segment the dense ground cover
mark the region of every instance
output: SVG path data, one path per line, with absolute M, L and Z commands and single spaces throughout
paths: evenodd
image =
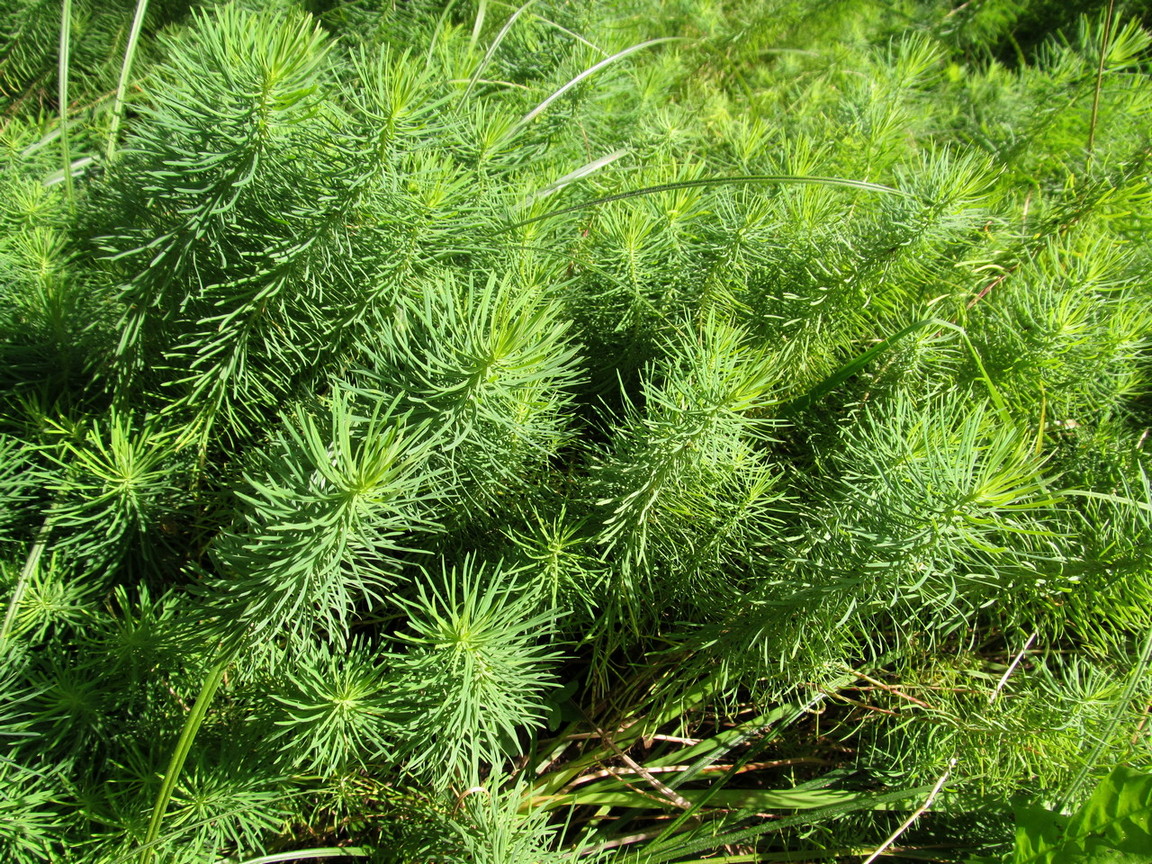
M 919 860 L 1077 860 L 1138 852 L 1152 798 L 1147 717 L 1152 691 L 1152 441 L 1152 175 L 1149 5 L 1005 0 L 717 0 L 495 3 L 484 0 L 211 3 L 0 0 L 0 855 L 6 862 L 291 861 L 339 854 L 400 862 L 861 860 L 880 848 Z M 1080 858 L 1010 851 L 1015 821 L 1026 845 Z

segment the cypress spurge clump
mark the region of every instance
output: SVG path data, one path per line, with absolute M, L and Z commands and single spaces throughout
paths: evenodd
M 514 8 L 477 0 L 93 4 L 0 0 L 0 853 L 10 862 L 236 862 L 344 856 L 403 862 L 858 860 L 880 850 L 931 848 L 934 858 L 1017 861 L 1030 835 L 1080 842 L 1091 789 L 1133 814 L 1152 760 L 1145 722 L 1152 684 L 1152 490 L 1148 481 L 1152 242 L 1149 126 L 1152 7 L 1142 0 L 1102 4 L 991 0 L 579 4 L 544 0 Z

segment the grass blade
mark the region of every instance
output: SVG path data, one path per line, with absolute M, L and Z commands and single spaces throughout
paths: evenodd
M 581 82 L 603 68 L 636 52 L 655 45 L 671 41 L 688 41 L 682 37 L 664 37 L 637 44 L 616 53 L 600 61 L 572 78 L 524 116 L 509 134 L 509 138 L 542 113 L 552 103 Z
M 588 163 L 561 177 L 547 186 L 529 196 L 528 201 L 535 201 L 553 194 L 566 186 L 589 175 L 628 154 L 628 149 L 618 149 L 610 153 Z
M 69 205 L 74 204 L 74 194 L 68 125 L 68 75 L 70 59 L 72 4 L 71 0 L 63 0 L 62 7 L 58 59 L 58 98 L 60 117 L 61 141 L 65 190 Z
M 272 854 L 246 860 L 240 864 L 279 864 L 279 862 L 292 862 L 302 860 L 351 857 L 370 857 L 373 851 L 365 847 L 325 847 L 323 848 L 297 850 Z M 226 864 L 222 860 L 221 864 Z
M 847 804 L 861 797 L 862 793 L 840 790 L 795 790 L 735 789 L 705 790 L 694 789 L 677 792 L 690 806 L 706 796 L 708 801 L 724 809 L 745 809 L 758 811 L 783 809 L 793 810 L 822 809 L 829 806 Z M 666 808 L 683 806 L 680 802 L 630 789 L 605 789 L 596 784 L 578 792 L 560 794 L 553 799 L 560 805 L 616 807 L 651 809 L 655 806 Z
M 476 16 L 469 43 L 469 51 L 474 50 L 483 28 L 487 10 L 487 0 L 481 0 L 477 5 Z
M 227 659 L 222 659 L 212 668 L 206 678 L 192 710 L 187 718 L 170 761 L 153 809 L 148 829 L 143 842 L 138 864 L 147 864 L 152 858 L 163 819 L 192 744 L 206 716 L 207 711 L 222 680 L 228 664 Z
M 938 319 L 924 319 L 907 326 L 895 334 L 883 340 L 845 364 L 806 393 L 786 404 L 783 409 L 791 414 L 805 410 L 860 371 L 879 355 L 897 343 L 907 335 L 929 325 L 939 323 Z
M 497 34 L 476 69 L 466 88 L 462 98 L 467 98 L 478 81 L 502 42 L 520 15 L 536 2 L 536 0 L 529 0 L 515 10 Z
M 1003 422 L 1010 425 L 1012 421 L 1012 417 L 1002 396 L 989 375 L 980 355 L 964 328 L 951 322 L 945 321 L 936 321 L 943 328 L 950 329 L 959 334 L 964 342 L 978 370 L 978 376 L 984 383 L 988 390 L 993 403 Z
M 1144 679 L 1152 662 L 1152 629 L 1150 629 L 1141 648 L 1139 659 L 1130 672 L 1129 679 L 1114 709 L 1103 734 L 1098 736 L 1092 751 L 1062 796 L 1057 809 L 1061 812 L 1067 812 L 1075 802 L 1076 796 L 1080 788 L 1099 762 L 1101 755 L 1118 729 L 1139 685 Z
M 51 516 L 42 525 L 38 531 L 9 601 L 2 627 L 0 627 L 0 643 L 4 642 L 10 636 L 29 580 L 36 571 L 46 545 L 51 528 Z
M 140 34 L 148 5 L 148 0 L 137 0 L 135 11 L 127 42 L 114 101 L 109 128 L 105 155 L 107 160 L 111 160 L 115 151 L 118 131 L 122 117 L 127 87 L 132 68 Z
M 630 864 L 661 864 L 681 859 L 685 855 L 707 852 L 721 847 L 747 843 L 765 834 L 793 827 L 812 825 L 831 820 L 852 812 L 897 809 L 899 803 L 913 796 L 930 792 L 929 786 L 876 794 L 856 793 L 842 801 L 819 809 L 803 810 L 795 814 L 724 834 L 718 833 L 703 837 L 686 836 L 674 845 L 656 849 L 649 847 L 637 852 L 626 853 L 621 860 Z M 872 849 L 864 849 L 861 854 L 868 854 Z M 711 826 L 704 826 L 707 831 Z
M 641 196 L 683 189 L 736 184 L 784 184 L 789 183 L 845 187 L 865 191 L 907 196 L 911 194 L 899 189 L 876 183 L 840 178 L 797 175 L 740 175 L 734 176 L 682 181 L 664 184 L 618 193 L 556 210 L 514 223 L 505 230 L 515 229 L 525 225 L 604 204 Z

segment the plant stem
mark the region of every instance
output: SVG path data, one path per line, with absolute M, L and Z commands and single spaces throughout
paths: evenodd
M 368 857 L 372 856 L 372 850 L 365 847 L 324 847 L 326 848 L 308 849 L 277 853 L 246 860 L 241 864 L 278 864 L 278 862 L 292 862 L 309 859 L 356 857 Z M 219 864 L 226 864 L 222 860 Z
M 989 705 L 993 704 L 996 699 L 1000 694 L 1007 682 L 1013 672 L 1019 664 L 1038 636 L 1038 632 L 1033 632 L 1029 637 L 1021 651 L 1015 656 L 1006 670 L 1003 674 L 989 698 Z
M 1139 660 L 1131 671 L 1127 684 L 1102 735 L 1098 736 L 1096 744 L 1070 785 L 1058 803 L 1057 812 L 1066 812 L 1074 801 L 1079 789 L 1098 762 L 1101 755 L 1116 732 L 1126 711 L 1129 707 L 1139 684 L 1144 678 L 1152 661 L 1152 629 L 1149 629 L 1141 649 Z
M 871 864 L 888 850 L 892 845 L 913 823 L 920 816 L 928 810 L 943 786 L 957 762 L 957 758 L 953 757 L 944 773 L 940 776 L 924 802 L 878 847 L 870 854 L 863 864 Z
M 2 627 L 0 627 L 0 643 L 4 642 L 11 634 L 28 581 L 37 569 L 51 530 L 51 516 L 48 515 L 38 531 L 13 592 L 8 605 Z
M 195 704 L 185 723 L 170 761 L 153 809 L 148 829 L 140 849 L 139 864 L 148 864 L 152 857 L 164 816 L 192 744 L 205 718 L 207 711 L 222 680 L 231 655 L 225 655 L 211 669 L 203 684 Z
M 148 0 L 138 0 L 128 38 L 112 111 L 105 154 L 107 160 L 112 160 L 115 150 L 118 130 L 122 117 L 127 87 L 141 30 L 148 6 Z
M 1093 153 L 1104 69 L 1110 41 L 1114 10 L 1116 0 L 1109 0 L 1101 41 L 1100 55 L 1095 84 L 1091 114 L 1089 134 L 1087 145 L 1087 160 L 1091 160 Z
M 71 168 L 70 148 L 68 124 L 68 74 L 70 58 L 70 41 L 72 0 L 63 0 L 59 43 L 58 64 L 58 101 L 59 105 L 64 181 L 67 199 L 70 205 L 74 205 L 74 193 Z

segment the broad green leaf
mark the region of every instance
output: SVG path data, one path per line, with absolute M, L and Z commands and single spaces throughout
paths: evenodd
M 1140 861 L 1152 860 L 1152 775 L 1121 766 L 1116 768 L 1097 788 L 1092 797 L 1070 820 L 1056 864 L 1078 860 L 1077 854 L 1092 856 L 1086 860 L 1097 861 L 1096 857 L 1111 849 L 1107 854 L 1124 853 L 1141 856 Z M 1123 859 L 1101 858 L 1101 861 Z

